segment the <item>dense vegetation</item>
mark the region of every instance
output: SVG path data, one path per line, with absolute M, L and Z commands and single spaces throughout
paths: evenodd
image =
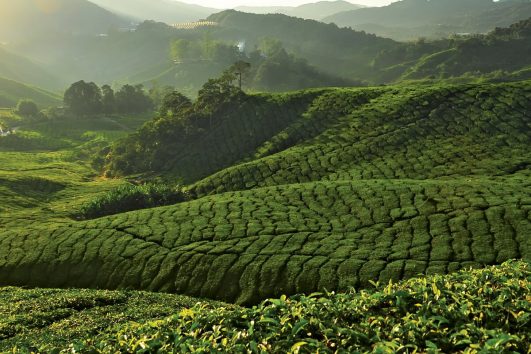
M 100 88 L 94 82 L 88 83 L 84 81 L 80 81 L 71 85 L 65 92 L 63 101 L 67 109 L 76 116 L 91 115 L 102 113 L 108 114 L 117 113 L 126 114 L 139 113 L 143 113 L 153 108 L 153 101 L 146 93 L 142 85 L 133 86 L 129 85 L 122 86 L 116 93 L 109 85 L 105 85 Z
M 3 289 L 0 293 L 4 305 L 0 307 L 0 348 L 10 349 L 15 344 L 19 347 L 13 353 L 23 352 L 28 348 L 66 352 L 185 352 L 287 352 L 291 353 L 376 352 L 517 352 L 524 353 L 530 350 L 530 314 L 531 274 L 528 263 L 512 262 L 482 270 L 468 270 L 445 276 L 436 275 L 396 284 L 383 284 L 374 289 L 343 293 L 316 294 L 268 300 L 253 308 L 242 308 L 214 303 L 193 303 L 191 299 L 176 296 L 129 292 L 76 291 Z M 52 296 L 59 297 L 60 301 L 49 302 Z M 8 306 L 12 302 L 19 303 L 18 307 Z M 115 325 L 108 326 L 110 319 Z
M 114 336 L 117 331 L 111 327 L 125 326 L 136 322 L 143 323 L 164 318 L 187 308 L 193 307 L 198 301 L 197 299 L 176 295 L 126 291 L 116 292 L 92 290 L 23 289 L 9 287 L 0 289 L 0 351 L 17 353 L 38 352 L 49 352 L 51 347 L 66 347 L 71 343 L 93 338 L 104 333 Z M 223 304 L 201 300 L 214 308 Z
M 166 184 L 157 184 L 150 183 L 142 185 L 123 185 L 111 191 L 92 200 L 81 208 L 81 216 L 85 218 L 95 218 L 103 216 L 117 214 L 129 211 L 150 208 L 167 205 L 176 204 L 184 201 L 188 198 L 180 186 L 170 186 Z
M 142 128 L 140 132 L 116 144 L 108 154 L 108 167 L 119 168 L 118 161 L 129 162 L 131 167 L 154 169 L 168 178 L 185 180 L 193 196 L 209 196 L 172 206 L 139 211 L 83 222 L 73 222 L 1 231 L 0 238 L 0 283 L 13 285 L 130 288 L 174 292 L 248 304 L 273 296 L 370 285 L 370 281 L 408 278 L 420 273 L 445 273 L 472 266 L 496 264 L 515 258 L 530 259 L 529 184 L 529 83 L 315 90 L 276 95 L 244 95 L 225 81 L 213 80 L 183 112 L 160 117 Z M 188 122 L 196 133 L 186 138 Z M 220 97 L 228 97 L 228 101 L 215 101 Z

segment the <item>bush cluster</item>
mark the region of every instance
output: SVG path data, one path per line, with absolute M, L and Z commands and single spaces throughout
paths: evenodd
M 168 205 L 179 203 L 187 200 L 187 193 L 179 186 L 172 186 L 164 184 L 150 183 L 140 185 L 134 185 L 130 184 L 121 186 L 91 201 L 82 207 L 80 215 L 84 218 L 89 219 L 126 212 L 129 211 Z

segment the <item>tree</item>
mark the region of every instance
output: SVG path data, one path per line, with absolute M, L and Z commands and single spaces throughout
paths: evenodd
M 64 104 L 71 113 L 82 115 L 88 115 L 100 113 L 102 108 L 102 94 L 100 89 L 94 82 L 87 83 L 82 80 L 73 84 L 65 91 L 64 98 Z
M 206 112 L 212 112 L 218 108 L 221 104 L 229 101 L 233 98 L 238 96 L 242 91 L 235 87 L 233 83 L 237 78 L 235 74 L 230 70 L 225 70 L 220 77 L 208 80 L 198 92 L 198 98 L 195 104 Z
M 112 88 L 108 85 L 104 85 L 101 87 L 102 95 L 102 112 L 108 114 L 114 113 L 116 109 L 116 102 L 114 92 Z
M 172 117 L 176 115 L 186 109 L 191 107 L 192 103 L 190 99 L 177 91 L 173 91 L 167 94 L 166 94 L 162 101 L 159 111 L 160 115 L 166 117 Z
M 134 86 L 126 84 L 117 92 L 116 92 L 115 96 L 117 111 L 121 113 L 140 113 L 145 112 L 153 108 L 153 101 L 145 93 L 142 85 L 138 85 Z
M 23 99 L 18 101 L 18 103 L 15 110 L 18 115 L 25 117 L 32 117 L 36 116 L 39 112 L 39 110 L 35 102 L 31 100 L 27 99 Z
M 229 70 L 237 76 L 239 85 L 239 89 L 242 90 L 242 86 L 243 78 L 247 75 L 248 75 L 251 69 L 251 64 L 242 60 L 240 60 L 233 64 Z

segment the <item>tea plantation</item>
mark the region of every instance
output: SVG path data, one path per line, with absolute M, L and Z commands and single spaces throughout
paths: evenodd
M 14 353 L 41 352 L 68 353 L 114 353 L 119 352 L 158 353 L 162 352 L 297 353 L 371 352 L 376 353 L 439 352 L 466 353 L 524 353 L 530 351 L 531 273 L 528 262 L 509 262 L 502 265 L 474 271 L 469 270 L 442 276 L 434 275 L 397 284 L 382 285 L 374 289 L 341 293 L 315 294 L 268 300 L 253 308 L 242 308 L 237 306 L 203 301 L 194 303 L 193 299 L 175 295 L 137 292 L 117 292 L 86 290 L 25 290 L 11 287 L 0 290 L 0 350 Z
M 208 117 L 212 121 L 192 139 L 180 141 L 166 136 L 147 150 L 136 134 L 126 139 L 134 148 L 121 155 L 120 142 L 105 157 L 105 168 L 115 177 L 127 169 L 186 186 L 182 203 L 79 221 L 74 218 L 89 203 L 105 199 L 104 193 L 126 184 L 123 179 L 101 179 L 88 162 L 89 152 L 123 136 L 142 122 L 114 119 L 65 124 L 51 122 L 29 125 L 16 134 L 22 140 L 0 140 L 0 286 L 137 290 L 177 294 L 252 306 L 270 298 L 318 292 L 348 292 L 318 300 L 298 297 L 278 303 L 287 311 L 314 311 L 323 304 L 359 301 L 351 291 L 428 274 L 431 280 L 412 280 L 403 287 L 418 286 L 427 281 L 442 285 L 460 281 L 460 275 L 438 276 L 466 269 L 475 285 L 488 271 L 469 271 L 519 258 L 525 262 L 490 269 L 499 276 L 497 283 L 518 292 L 509 274 L 518 273 L 522 293 L 514 296 L 529 301 L 529 275 L 525 261 L 531 262 L 531 81 L 513 83 L 310 90 L 283 94 L 250 95 L 238 105 Z M 267 302 L 252 310 L 233 307 L 188 323 L 188 315 L 150 324 L 125 326 L 118 334 L 87 341 L 78 345 L 98 346 L 103 352 L 140 350 L 139 345 L 167 349 L 176 344 L 180 351 L 204 350 L 326 352 L 339 345 L 355 350 L 395 351 L 408 340 L 397 340 L 367 331 L 370 326 L 385 326 L 379 316 L 409 316 L 413 311 L 408 300 L 393 312 L 366 317 L 368 328 L 342 328 L 323 332 L 314 340 L 300 335 L 317 331 L 295 321 L 290 334 L 272 322 L 255 333 L 239 334 L 217 322 L 224 316 L 244 315 L 258 323 L 260 314 L 272 310 Z M 409 350 L 463 350 L 470 345 L 457 338 L 463 329 L 486 349 L 497 345 L 505 350 L 522 351 L 530 333 L 517 326 L 529 325 L 529 308 L 518 302 L 513 317 L 484 312 L 477 325 L 483 329 L 460 328 L 452 344 L 411 333 Z M 508 326 L 496 332 L 485 317 L 491 315 Z M 425 325 L 446 328 L 445 315 L 433 314 L 441 317 Z M 345 312 L 345 308 L 331 308 L 330 316 Z M 389 348 L 373 347 L 378 342 L 391 343 Z M 172 131 L 160 119 L 161 132 Z M 399 324 L 393 323 L 387 330 L 391 334 Z M 152 317 L 171 314 L 164 309 Z M 19 337 L 19 332 L 12 332 L 7 338 Z M 67 335 L 61 345 L 76 337 Z M 261 337 L 276 332 L 279 337 Z M 25 291 L 8 288 L 7 293 Z

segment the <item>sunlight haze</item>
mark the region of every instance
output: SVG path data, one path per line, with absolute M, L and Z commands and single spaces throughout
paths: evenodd
M 199 5 L 207 7 L 222 8 L 231 8 L 241 6 L 261 6 L 259 7 L 268 6 L 297 6 L 308 3 L 316 2 L 318 1 L 298 0 L 272 0 L 268 1 L 256 0 L 221 0 L 223 1 L 215 0 L 183 0 L 182 2 Z M 346 0 L 352 3 L 369 6 L 383 6 L 395 2 L 392 0 Z

